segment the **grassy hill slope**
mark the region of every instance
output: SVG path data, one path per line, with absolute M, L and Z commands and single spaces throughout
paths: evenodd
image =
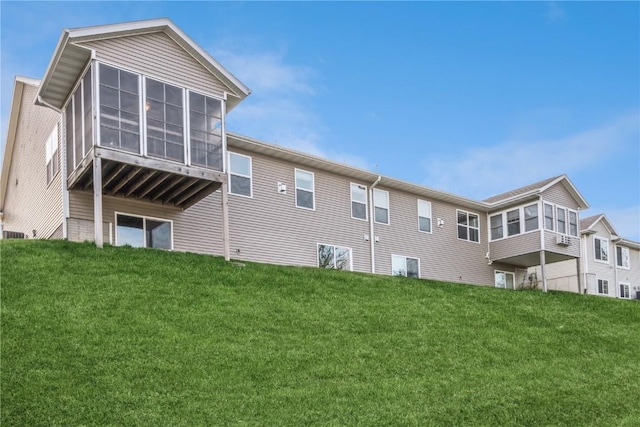
M 54 241 L 1 241 L 1 425 L 472 425 L 640 425 L 640 303 L 562 293 L 518 292 L 454 284 L 315 269 L 228 262 L 208 256 L 128 248 L 96 249 L 93 245 Z

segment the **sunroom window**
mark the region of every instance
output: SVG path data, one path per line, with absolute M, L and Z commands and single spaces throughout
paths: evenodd
M 108 66 L 101 63 L 99 68 L 100 82 L 100 145 L 136 153 L 140 153 L 140 103 L 138 75 Z
M 147 78 L 146 83 L 146 97 L 145 108 L 146 112 L 147 154 L 150 156 L 184 162 L 184 124 L 183 89 Z
M 220 100 L 204 96 L 190 91 L 189 95 L 190 133 L 191 164 L 215 169 L 221 171 L 223 168 L 222 162 L 223 158 L 222 149 L 222 104 Z

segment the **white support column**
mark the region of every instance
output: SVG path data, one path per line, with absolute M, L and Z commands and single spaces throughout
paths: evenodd
M 223 231 L 223 243 L 224 257 L 226 261 L 230 261 L 230 249 L 229 224 L 228 203 L 227 184 L 226 180 L 222 183 L 221 190 L 221 207 L 222 211 Z
M 543 292 L 547 293 L 547 282 L 545 268 L 546 261 L 546 257 L 544 249 L 540 251 L 540 260 L 541 272 L 543 284 Z
M 93 178 L 94 200 L 94 221 L 95 235 L 94 237 L 96 246 L 99 248 L 103 248 L 103 228 L 102 205 L 102 178 L 101 157 L 94 157 L 93 162 Z

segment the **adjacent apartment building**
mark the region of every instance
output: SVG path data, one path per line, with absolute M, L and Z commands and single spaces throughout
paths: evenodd
M 331 268 L 512 288 L 530 284 L 528 269 L 538 267 L 542 273 L 549 267 L 565 261 L 581 265 L 580 211 L 589 205 L 566 176 L 557 176 L 480 202 L 345 165 L 227 131 L 224 118 L 250 93 L 248 88 L 169 20 L 161 19 L 68 30 L 64 30 L 42 80 L 16 77 L 0 186 L 0 204 L 4 237 L 54 238 L 148 247 L 203 253 L 250 261 Z

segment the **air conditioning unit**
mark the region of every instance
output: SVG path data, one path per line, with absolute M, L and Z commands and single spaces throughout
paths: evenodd
M 571 237 L 566 235 L 557 235 L 556 238 L 556 243 L 561 246 L 569 246 L 571 243 Z

